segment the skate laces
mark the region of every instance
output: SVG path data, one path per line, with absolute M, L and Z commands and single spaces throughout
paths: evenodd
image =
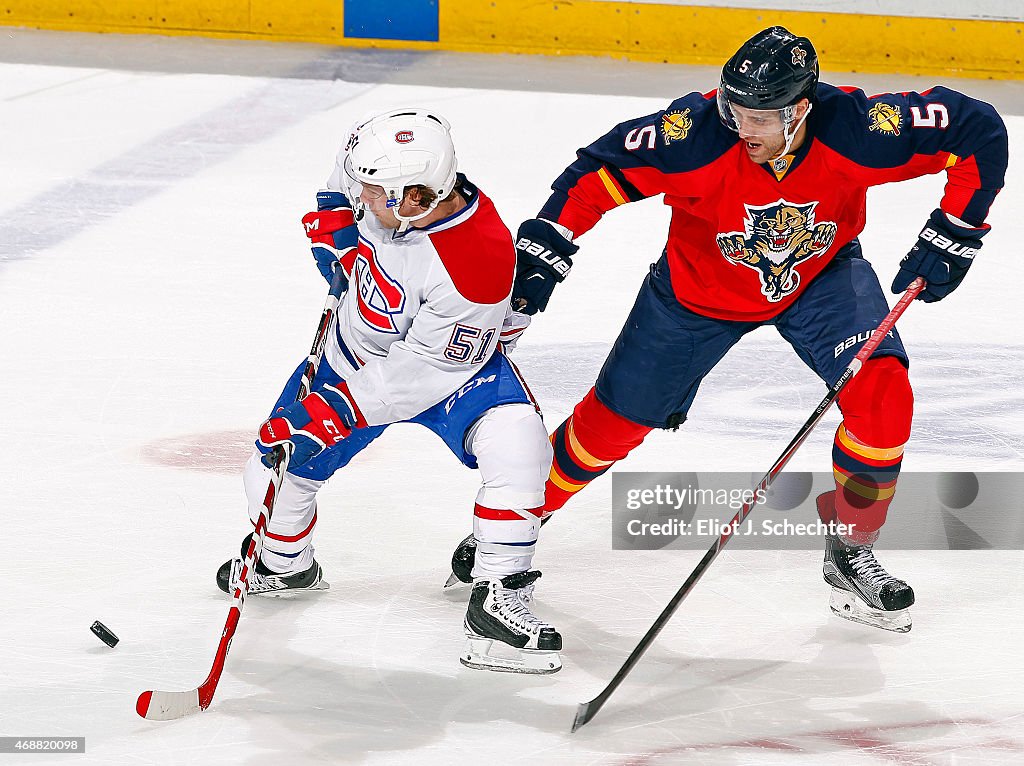
M 275 585 L 270 582 L 271 577 L 283 578 L 283 575 L 262 575 L 255 567 L 249 572 L 247 593 L 253 594 L 275 589 Z M 232 591 L 238 586 L 241 573 L 244 562 L 242 559 L 233 559 L 232 564 L 229 581 L 229 587 Z
M 861 546 L 849 557 L 849 562 L 859 577 L 873 587 L 880 587 L 892 578 L 877 561 L 870 546 Z
M 266 578 L 253 569 L 249 572 L 248 583 L 248 592 L 252 593 L 258 590 L 265 589 L 267 586 Z M 244 562 L 242 559 L 234 559 L 232 562 L 229 584 L 230 589 L 233 590 L 238 587 Z
M 532 583 L 517 589 L 498 587 L 493 589 L 495 605 L 499 608 L 495 611 L 519 628 L 533 632 L 538 632 L 549 625 L 535 616 L 530 609 L 529 605 L 532 600 L 534 587 Z

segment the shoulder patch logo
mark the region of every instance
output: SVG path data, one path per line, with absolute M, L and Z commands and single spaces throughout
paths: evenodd
M 807 51 L 795 45 L 791 52 L 791 62 L 793 66 L 806 67 L 806 61 Z
M 832 221 L 816 223 L 814 210 L 818 202 L 799 204 L 780 199 L 774 203 L 762 206 L 744 205 L 746 212 L 743 232 L 730 232 L 717 235 L 716 240 L 723 255 L 730 263 L 741 264 L 758 272 L 762 293 L 770 303 L 776 303 L 798 289 L 801 280 L 796 266 L 808 258 L 822 254 L 833 244 L 838 226 Z
M 869 130 L 884 135 L 899 136 L 902 120 L 900 107 L 880 102 L 875 104 L 868 112 L 869 124 Z
M 688 108 L 681 112 L 677 111 L 664 114 L 662 118 L 662 124 L 661 129 L 664 140 L 667 145 L 673 141 L 686 139 L 692 126 L 692 121 L 688 116 L 692 109 Z

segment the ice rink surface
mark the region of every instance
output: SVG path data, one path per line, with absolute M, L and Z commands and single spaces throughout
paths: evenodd
M 426 430 L 394 426 L 322 491 L 316 549 L 332 589 L 320 595 L 248 602 L 214 705 L 201 715 L 171 723 L 144 722 L 133 709 L 140 690 L 193 688 L 206 676 L 228 605 L 213 576 L 247 530 L 239 472 L 252 435 L 292 367 L 307 352 L 325 294 L 300 225 L 351 121 L 371 109 L 429 105 L 451 119 L 462 169 L 492 197 L 510 228 L 536 213 L 554 176 L 588 143 L 620 120 L 654 111 L 685 91 L 715 87 L 716 70 L 601 61 L 347 51 L 310 46 L 9 31 L 0 32 L 0 427 L 6 451 L 0 479 L 0 736 L 86 736 L 85 755 L 0 755 L 0 763 L 149 764 L 599 764 L 613 766 L 812 764 L 946 766 L 1024 763 L 1021 551 L 884 551 L 879 558 L 917 590 L 913 632 L 899 636 L 832 618 L 818 551 L 725 552 L 603 711 L 578 734 L 568 734 L 577 703 L 598 693 L 699 559 L 700 551 L 611 551 L 609 476 L 582 493 L 545 530 L 539 549 L 538 611 L 565 635 L 564 671 L 543 679 L 472 671 L 458 664 L 466 592 L 441 593 L 452 547 L 469 529 L 477 481 Z M 1021 471 L 1024 465 L 1021 167 L 1024 91 L 1021 84 L 943 80 L 999 106 L 1011 132 L 1011 168 L 982 254 L 958 293 L 938 305 L 914 304 L 901 322 L 918 403 L 905 471 Z M 554 428 L 589 387 L 649 265 L 663 245 L 668 210 L 652 200 L 616 212 L 584 239 L 574 272 L 526 335 L 516 356 Z M 708 379 L 684 429 L 654 434 L 619 468 L 636 471 L 766 471 L 825 392 L 772 330 L 752 333 Z M 886 285 L 941 193 L 941 176 L 872 190 L 863 247 Z M 794 470 L 829 471 L 834 411 L 796 456 Z M 880 91 L 928 88 L 931 79 L 826 74 L 825 80 Z M 87 629 L 98 618 L 122 638 L 115 650 L 102 645 Z M 1005 513 L 1021 514 L 1021 500 L 1007 497 Z M 896 501 L 892 514 L 925 513 Z

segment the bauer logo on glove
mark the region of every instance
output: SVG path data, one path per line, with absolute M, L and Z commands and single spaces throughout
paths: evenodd
M 578 251 L 578 247 L 548 221 L 533 219 L 525 222 L 520 226 L 517 236 L 517 268 L 512 294 L 512 308 L 529 316 L 545 309 L 556 284 L 564 280 L 572 268 L 572 256 Z
M 935 209 L 920 233 L 916 244 L 902 260 L 891 289 L 896 293 L 903 292 L 918 275 L 928 283 L 917 299 L 927 302 L 939 301 L 955 290 L 963 280 L 975 257 L 982 246 L 981 240 L 988 232 L 988 227 L 975 228 L 960 220 L 950 217 L 940 209 Z
M 571 259 L 567 256 L 563 257 L 555 254 L 552 250 L 544 247 L 543 243 L 535 242 L 525 238 L 520 238 L 515 247 L 535 257 L 540 261 L 549 266 L 559 275 L 563 278 L 569 274 L 572 266 Z
M 920 239 L 929 242 L 939 250 L 943 250 L 952 255 L 967 259 L 972 260 L 980 249 L 980 242 L 978 247 L 969 247 L 964 244 L 956 242 L 926 226 L 920 234 Z

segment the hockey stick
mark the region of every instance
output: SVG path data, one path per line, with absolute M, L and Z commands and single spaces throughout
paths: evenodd
M 209 675 L 198 688 L 182 692 L 149 690 L 141 693 L 136 704 L 137 715 L 150 720 L 172 720 L 205 710 L 211 703 L 224 668 L 227 655 L 240 618 L 249 585 L 249 576 L 260 556 L 276 499 L 291 457 L 292 447 L 288 444 L 274 448 L 271 458 L 273 472 L 253 534 L 248 545 L 238 583 L 233 593 L 232 602 Z M 295 400 L 300 400 L 309 393 L 323 354 L 328 333 L 348 283 L 342 268 L 336 264 L 330 289 L 311 350 L 302 373 Z
M 579 703 L 571 731 L 575 732 L 593 718 L 647 650 L 670 619 L 680 604 L 704 574 L 755 505 L 754 498 L 769 487 L 848 383 L 861 368 L 909 305 L 925 287 L 924 279 L 917 278 L 875 330 L 771 468 L 758 484 L 751 499 L 745 503 L 663 610 L 612 679 L 599 695 L 588 702 Z

